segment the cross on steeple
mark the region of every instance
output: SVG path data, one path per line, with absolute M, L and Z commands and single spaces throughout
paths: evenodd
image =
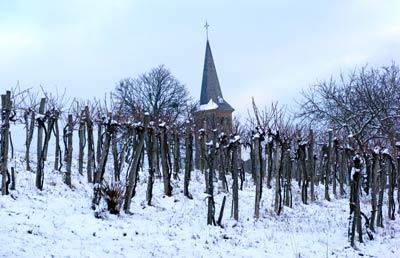
M 208 27 L 210 27 L 210 26 L 207 21 L 206 19 L 206 22 L 204 26 L 206 29 L 207 41 L 208 39 Z

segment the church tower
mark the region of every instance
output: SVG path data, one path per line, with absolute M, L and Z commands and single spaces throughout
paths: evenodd
M 200 108 L 195 112 L 194 117 L 196 128 L 203 128 L 204 124 L 206 124 L 205 130 L 209 131 L 212 129 L 218 129 L 218 131 L 222 131 L 229 134 L 232 130 L 232 114 L 234 110 L 230 105 L 223 97 L 216 70 L 207 34 L 207 38 L 203 73 L 200 100 Z M 206 29 L 208 28 L 208 24 L 206 22 Z

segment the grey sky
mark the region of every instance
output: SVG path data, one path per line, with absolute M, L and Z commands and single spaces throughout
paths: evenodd
M 394 0 L 268 1 L 186 1 L 182 0 L 156 1 L 91 0 L 87 1 L 72 0 L 68 1 L 39 0 L 35 1 L 0 1 L 0 91 L 15 86 L 18 79 L 22 88 L 42 86 L 49 90 L 66 88 L 69 96 L 82 98 L 103 97 L 106 92 L 112 91 L 119 79 L 139 74 L 164 63 L 178 79 L 187 86 L 193 96 L 199 99 L 206 39 L 204 24 L 207 18 L 210 25 L 209 38 L 224 98 L 244 117 L 253 97 L 259 105 L 268 105 L 272 99 L 289 105 L 302 89 L 317 81 L 367 63 L 379 66 L 399 61 L 400 45 L 400 1 Z

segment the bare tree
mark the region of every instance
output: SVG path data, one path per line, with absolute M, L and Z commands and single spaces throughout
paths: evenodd
M 178 81 L 164 65 L 161 65 L 150 70 L 150 72 L 139 75 L 137 78 L 129 78 L 121 80 L 117 86 L 113 94 L 116 98 L 123 106 L 123 111 L 130 116 L 136 116 L 145 110 L 149 112 L 152 120 L 157 121 L 160 119 L 170 124 L 174 123 L 180 118 L 186 118 L 185 116 L 192 101 L 186 87 Z
M 297 114 L 298 118 L 305 119 L 319 128 L 323 127 L 332 129 L 337 133 L 342 133 L 353 136 L 361 152 L 364 153 L 369 140 L 375 138 L 385 139 L 389 145 L 394 146 L 399 133 L 400 115 L 399 117 L 400 75 L 399 67 L 394 64 L 390 66 L 384 67 L 380 69 L 369 68 L 366 66 L 352 72 L 347 77 L 341 74 L 337 80 L 332 78 L 328 81 L 323 81 L 318 83 L 302 93 L 303 97 L 300 103 L 300 110 Z

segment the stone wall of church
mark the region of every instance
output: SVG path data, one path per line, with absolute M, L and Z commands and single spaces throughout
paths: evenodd
M 194 115 L 195 124 L 198 131 L 202 127 L 206 126 L 205 130 L 208 132 L 213 129 L 217 129 L 218 131 L 222 131 L 228 134 L 232 133 L 232 112 L 228 111 L 212 110 L 207 110 L 203 111 L 197 111 Z
M 198 111 L 194 114 L 194 118 L 196 134 L 197 135 L 199 129 L 205 128 L 208 140 L 212 138 L 211 130 L 216 129 L 220 132 L 223 132 L 229 135 L 232 131 L 232 112 L 228 111 L 210 110 L 206 110 L 202 111 Z M 195 165 L 196 169 L 199 169 L 199 142 L 198 137 L 195 137 Z

